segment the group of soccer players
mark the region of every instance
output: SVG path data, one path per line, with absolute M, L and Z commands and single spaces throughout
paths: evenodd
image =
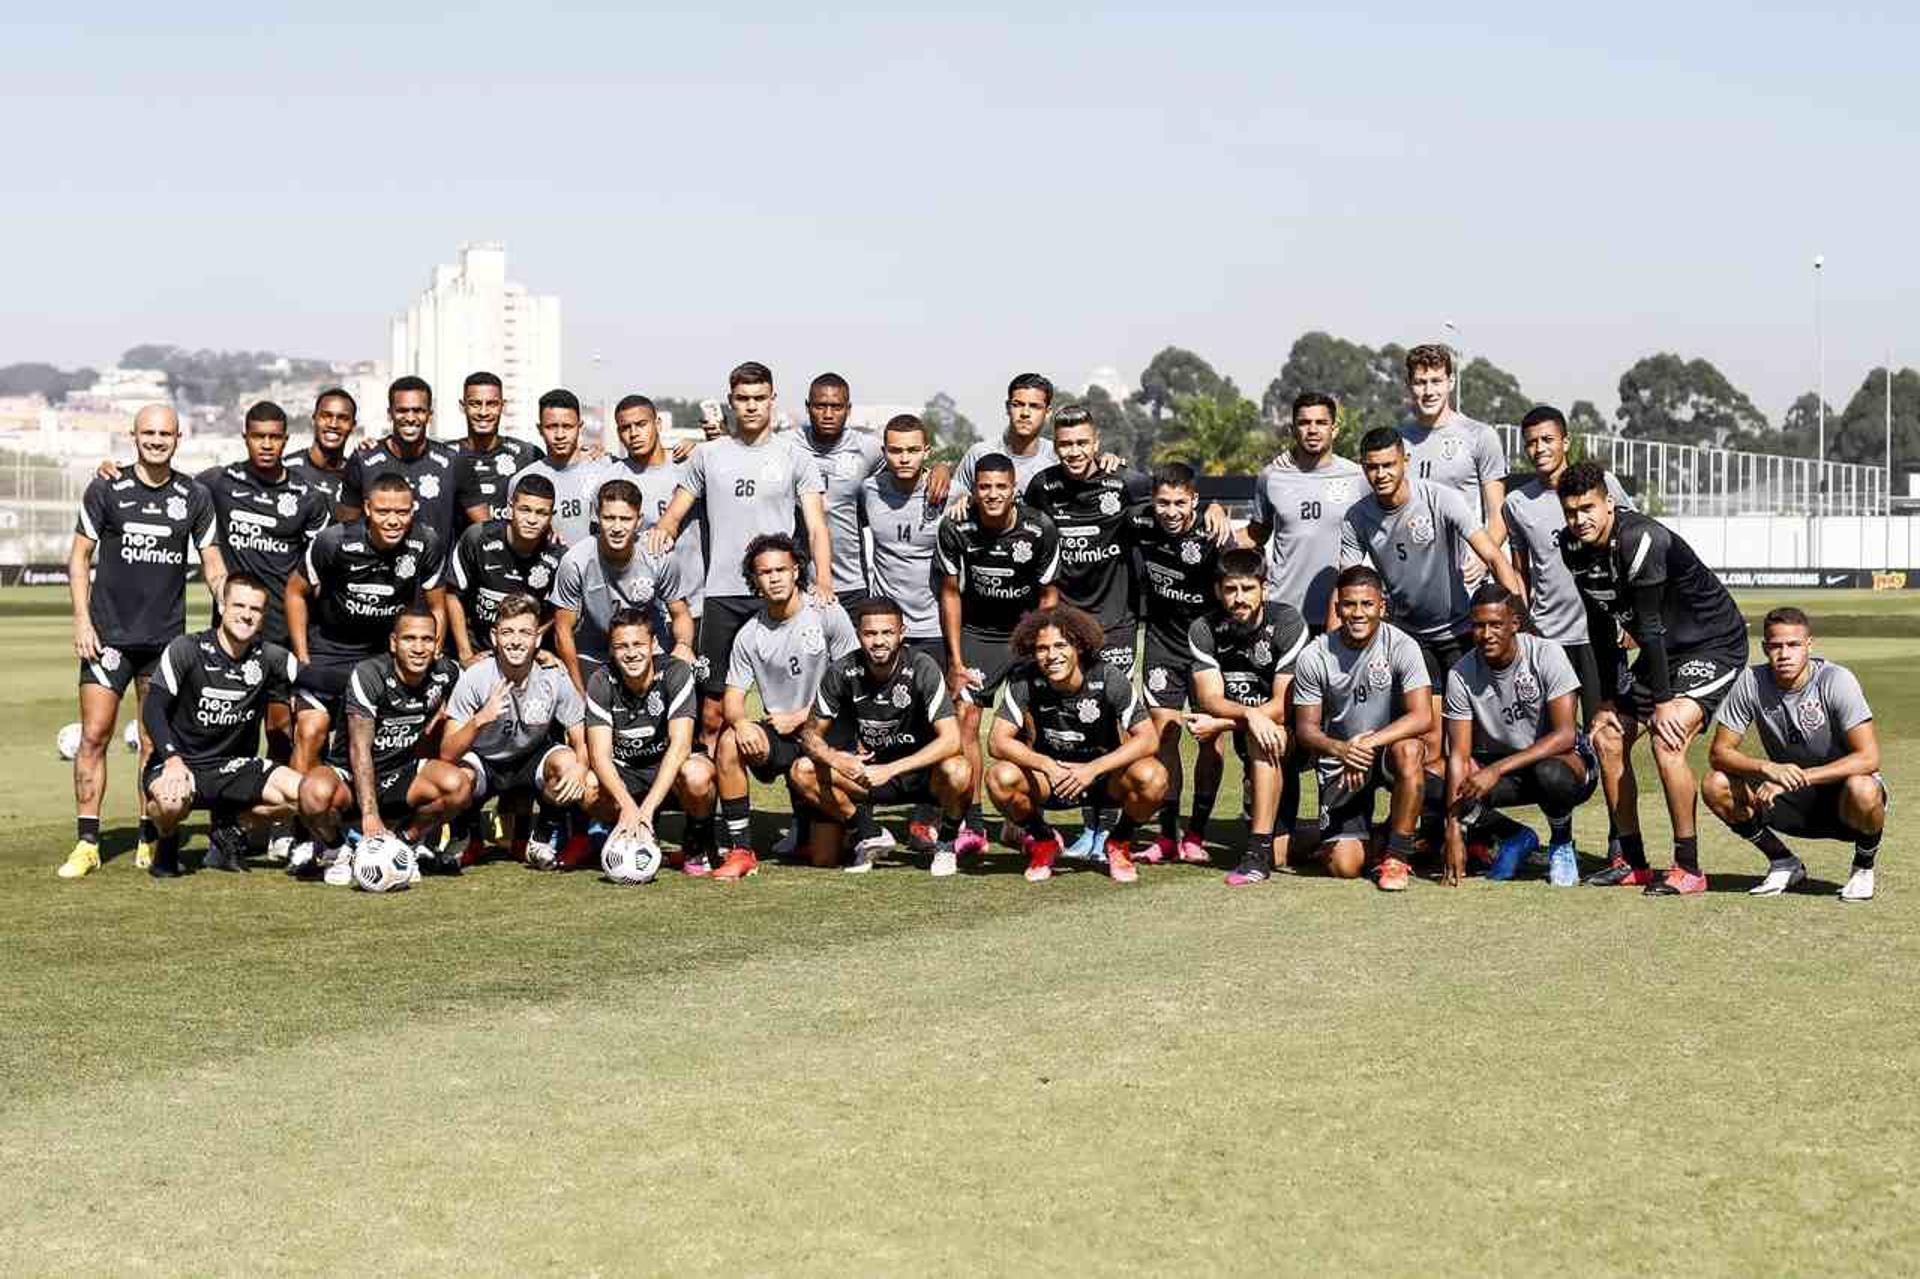
M 540 398 L 540 449 L 501 433 L 501 380 L 475 372 L 460 390 L 467 435 L 453 445 L 432 439 L 433 388 L 411 376 L 390 385 L 387 435 L 353 446 L 359 406 L 341 389 L 319 395 L 309 444 L 289 457 L 287 414 L 265 401 L 246 414 L 245 460 L 189 478 L 171 467 L 180 426 L 162 405 L 136 416 L 132 467 L 105 464 L 85 494 L 70 561 L 83 733 L 74 766 L 79 838 L 59 874 L 79 879 L 98 867 L 106 746 L 125 692 L 140 696 L 142 814 L 135 861 L 160 878 L 181 874 L 180 823 L 197 806 L 211 814 L 205 868 L 243 870 L 255 844 L 294 873 L 351 884 L 357 842 L 400 839 L 428 872 L 456 873 L 495 849 L 543 870 L 592 864 L 608 841 L 653 841 L 663 813 L 681 816 L 672 867 L 727 882 L 755 874 L 766 846 L 806 863 L 861 873 L 898 845 L 875 810 L 908 806 L 906 845 L 941 877 L 988 852 L 987 795 L 1035 882 L 1071 861 L 1131 883 L 1141 861 L 1211 862 L 1207 839 L 1230 742 L 1242 764 L 1247 834 L 1227 883 L 1253 885 L 1290 866 L 1400 889 L 1423 861 L 1447 884 L 1474 869 L 1505 880 L 1540 862 L 1555 885 L 1578 882 L 1573 813 L 1599 790 L 1610 821 L 1607 859 L 1585 882 L 1680 896 L 1706 891 L 1694 827 L 1699 800 L 1770 862 L 1755 894 L 1787 892 L 1807 874 L 1780 836 L 1850 841 L 1854 864 L 1841 898 L 1868 900 L 1888 802 L 1870 710 L 1852 674 L 1816 656 L 1806 614 L 1778 608 L 1763 621 L 1763 664 L 1748 667 L 1746 622 L 1716 577 L 1596 462 L 1570 460 L 1566 419 L 1543 405 L 1521 423 L 1531 473 L 1512 485 L 1498 433 L 1454 410 L 1452 354 L 1422 345 L 1407 355 L 1410 421 L 1364 434 L 1352 459 L 1336 455 L 1339 405 L 1315 392 L 1294 401 L 1286 447 L 1257 477 L 1247 524 L 1200 500 L 1194 470 L 1171 460 L 1145 476 L 1103 451 L 1094 419 L 1034 373 L 1012 379 L 1004 434 L 939 465 L 928 425 L 903 414 L 876 433 L 849 429 L 850 387 L 830 372 L 808 385 L 804 426 L 779 431 L 773 373 L 751 362 L 729 374 L 730 426 L 713 414 L 702 442 L 668 449 L 652 401 L 632 394 L 615 406 L 618 453 L 582 445 L 579 400 L 561 389 Z M 1673 835 L 1670 867 L 1649 865 L 1630 754 L 1648 736 Z M 792 824 L 777 845 L 753 824 L 751 779 L 785 787 Z M 192 550 L 215 606 L 213 627 L 184 632 Z M 1082 831 L 1065 847 L 1049 815 L 1078 809 Z M 1686 749 L 1710 733 L 1709 773 L 1696 781 Z M 1533 807 L 1546 817 L 1547 846 L 1508 811 Z M 1299 823 L 1305 773 L 1316 779 L 1318 821 Z M 1194 738 L 1191 800 L 1182 821 L 1185 736 Z

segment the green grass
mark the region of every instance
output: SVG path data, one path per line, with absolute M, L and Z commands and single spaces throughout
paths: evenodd
M 499 864 L 385 899 L 302 885 L 265 872 L 154 884 L 121 857 L 78 885 L 50 873 L 71 840 L 69 781 L 51 736 L 75 712 L 64 613 L 23 592 L 0 595 L 7 734 L 0 748 L 0 931 L 7 963 L 0 1013 L 0 1268 L 9 1271 L 957 1272 L 1102 1270 L 1896 1273 L 1912 1270 L 1920 1144 L 1908 1083 L 1920 1066 L 1920 915 L 1895 824 L 1878 902 L 1854 910 L 1820 894 L 1748 900 L 1757 859 L 1708 821 L 1703 856 L 1722 891 L 1689 901 L 1477 881 L 1450 892 L 1422 880 L 1401 898 L 1305 875 L 1236 893 L 1192 868 L 1147 868 L 1136 890 L 1084 873 L 1029 887 L 1011 863 L 942 883 L 903 869 L 850 878 L 778 866 L 733 889 L 674 877 L 636 891 Z M 1857 669 L 1878 710 L 1895 790 L 1914 771 L 1912 646 L 1887 631 L 1825 646 Z M 1832 602 L 1833 613 L 1911 624 L 1917 609 L 1866 595 Z M 130 756 L 114 754 L 110 826 L 131 813 Z M 1810 848 L 1816 879 L 1843 876 L 1845 849 Z M 1605 818 L 1583 813 L 1582 843 L 1597 847 Z M 1642 818 L 1661 830 L 1648 766 Z

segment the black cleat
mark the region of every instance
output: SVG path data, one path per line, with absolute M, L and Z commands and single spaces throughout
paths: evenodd
M 1272 876 L 1271 856 L 1256 850 L 1249 850 L 1234 869 L 1223 878 L 1228 886 L 1242 886 L 1263 883 Z
M 202 868 L 230 872 L 243 872 L 249 869 L 244 859 L 249 847 L 245 831 L 235 825 L 217 825 L 210 829 L 208 847 L 202 861 Z
M 1645 887 L 1655 882 L 1655 877 L 1648 867 L 1634 867 L 1624 857 L 1614 856 L 1604 868 L 1588 876 L 1583 882 L 1587 886 L 1609 887 L 1614 886 L 1636 886 Z
M 179 863 L 178 850 L 164 845 L 157 849 L 148 870 L 151 877 L 158 879 L 168 879 L 179 878 L 183 873 Z

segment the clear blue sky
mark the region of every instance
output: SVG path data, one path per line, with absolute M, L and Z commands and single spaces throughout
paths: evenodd
M 870 401 L 916 400 L 944 387 L 975 415 L 992 414 L 1008 374 L 1033 366 L 1070 382 L 1107 363 L 1131 376 L 1166 342 L 1195 348 L 1258 396 L 1298 333 L 1313 326 L 1373 344 L 1437 337 L 1443 318 L 1540 396 L 1613 405 L 1620 371 L 1657 348 L 1711 358 L 1773 418 L 1814 379 L 1812 255 L 1825 252 L 1829 398 L 1839 404 L 1888 347 L 1912 364 L 1920 266 L 1913 242 L 1920 22 L 1910 4 L 1856 9 L 1669 3 L 1654 5 L 1475 4 L 1226 10 L 1134 8 L 958 14 L 781 8 L 645 16 L 576 7 L 488 6 L 427 18 L 402 5 L 254 6 L 65 5 L 55 21 L 8 19 L 0 361 L 106 362 L 136 340 L 341 357 L 385 356 L 387 322 L 462 239 L 504 239 L 513 276 L 564 301 L 568 377 L 583 389 L 709 393 L 736 359 L 764 358 L 791 384 L 834 366 Z M 605 352 L 610 387 L 589 387 L 594 349 Z

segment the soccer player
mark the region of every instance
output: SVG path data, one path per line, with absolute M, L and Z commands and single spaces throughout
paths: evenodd
M 270 401 L 259 401 L 248 410 L 244 425 L 245 460 L 205 471 L 197 479 L 206 488 L 214 508 L 223 561 L 230 570 L 244 572 L 268 586 L 268 611 L 262 634 L 266 640 L 284 646 L 288 639 L 284 607 L 285 583 L 303 559 L 309 542 L 331 521 L 332 504 L 327 495 L 293 475 L 281 462 L 287 439 L 287 414 Z
M 1605 690 L 1589 730 L 1604 772 L 1629 773 L 1632 746 L 1642 731 L 1649 733 L 1674 835 L 1674 866 L 1658 878 L 1648 867 L 1635 804 L 1611 813 L 1620 851 L 1587 883 L 1643 885 L 1650 896 L 1704 893 L 1708 882 L 1699 869 L 1696 827 L 1698 785 L 1686 759 L 1686 748 L 1701 731 L 1747 662 L 1746 623 L 1731 595 L 1682 538 L 1648 516 L 1617 506 L 1607 487 L 1604 467 L 1585 460 L 1565 470 L 1557 488 L 1569 531 L 1562 554 L 1588 609 L 1590 639 Z M 1629 669 L 1616 638 L 1621 629 L 1633 639 L 1641 655 Z
M 508 517 L 509 491 L 516 474 L 540 460 L 540 450 L 528 441 L 501 433 L 504 404 L 503 384 L 498 375 L 485 371 L 471 372 L 464 381 L 460 404 L 467 426 L 467 435 L 456 447 L 455 480 L 457 505 L 467 526 Z
M 677 862 L 686 873 L 697 876 L 709 873 L 716 794 L 716 774 L 711 759 L 693 752 L 698 713 L 696 682 L 690 664 L 676 656 L 656 656 L 653 619 L 640 609 L 616 611 L 608 625 L 612 661 L 591 676 L 586 695 L 586 739 L 590 763 L 600 788 L 592 816 L 611 827 L 610 838 L 652 837 L 658 813 L 671 801 L 686 814 L 686 831 Z
M 551 482 L 555 490 L 554 533 L 566 547 L 570 548 L 592 541 L 595 515 L 594 495 L 600 484 L 618 474 L 617 466 L 598 456 L 589 456 L 581 447 L 581 411 L 577 396 L 564 389 L 554 389 L 540 396 L 538 428 L 546 447 L 541 458 L 518 471 L 519 476 L 543 475 Z
M 448 627 L 453 649 L 462 667 L 471 665 L 491 649 L 491 629 L 499 602 L 510 595 L 525 594 L 544 601 L 556 578 L 564 551 L 550 531 L 555 494 L 550 478 L 534 474 L 515 486 L 507 517 L 469 526 L 463 533 L 447 568 L 453 589 L 445 594 Z
M 629 394 L 621 399 L 615 408 L 614 420 L 618 436 L 626 451 L 624 477 L 634 483 L 642 495 L 642 530 L 650 529 L 665 514 L 685 472 L 685 463 L 676 459 L 663 440 L 656 406 L 647 396 Z M 707 570 L 702 528 L 703 504 L 695 503 L 672 545 L 689 608 L 697 627 L 702 620 Z
M 904 612 L 893 600 L 878 596 L 856 603 L 850 612 L 859 647 L 829 665 L 815 695 L 812 722 L 799 733 L 805 756 L 793 763 L 789 775 L 796 797 L 821 819 L 813 824 L 809 859 L 817 866 L 832 865 L 840 853 L 846 827 L 853 827 L 856 844 L 845 871 L 862 873 L 871 867 L 875 853 L 886 845 L 873 816 L 875 805 L 936 804 L 944 816 L 931 863 L 932 875 L 945 878 L 958 870 L 952 843 L 972 793 L 971 778 L 961 751 L 960 731 L 938 662 L 906 646 Z
M 1358 465 L 1334 452 L 1338 407 L 1333 397 L 1313 391 L 1296 396 L 1291 409 L 1292 444 L 1262 471 L 1256 480 L 1251 517 L 1242 531 L 1242 544 L 1266 550 L 1268 597 L 1297 603 L 1313 634 L 1321 634 L 1329 625 L 1332 585 L 1338 570 L 1344 514 L 1367 490 Z
M 351 673 L 346 694 L 344 723 L 335 728 L 324 764 L 305 775 L 298 792 L 299 811 L 308 830 L 326 849 L 317 856 L 296 854 L 290 869 L 297 873 L 308 865 L 324 864 L 327 884 L 347 887 L 352 881 L 352 866 L 343 832 L 342 817 L 356 813 L 363 840 L 393 833 L 417 850 L 416 866 L 433 866 L 457 874 L 461 866 L 457 849 L 443 858 L 421 843 L 425 835 L 466 808 L 473 795 L 473 779 L 467 771 L 435 756 L 448 702 L 460 676 L 459 665 L 438 653 L 438 622 L 430 606 L 416 598 L 394 619 L 387 653 L 364 660 Z
M 858 643 L 845 611 L 830 594 L 825 602 L 807 592 L 807 567 L 789 534 L 758 534 L 747 546 L 739 572 L 763 603 L 740 629 L 733 643 L 725 680 L 724 711 L 727 726 L 718 740 L 716 755 L 721 813 L 729 848 L 713 879 L 731 882 L 757 873 L 758 859 L 751 846 L 748 772 L 763 783 L 786 777 L 804 753 L 799 731 L 810 722 L 814 697 L 828 665 L 853 651 Z M 747 714 L 746 693 L 757 686 L 765 714 L 758 722 Z
M 888 421 L 881 435 L 885 468 L 863 480 L 858 501 L 861 524 L 871 538 L 872 556 L 870 575 L 874 595 L 895 601 L 904 617 L 906 649 L 927 654 L 944 670 L 947 654 L 941 630 L 935 562 L 943 503 L 935 497 L 927 459 L 931 445 L 929 430 L 919 417 L 902 413 Z
M 245 573 L 234 573 L 223 580 L 218 624 L 206 631 L 174 637 L 159 657 L 156 679 L 141 707 L 142 721 L 152 745 L 152 757 L 143 768 L 142 787 L 158 830 L 157 849 L 148 873 L 159 879 L 179 876 L 179 827 L 195 806 L 210 809 L 212 820 L 203 867 L 242 872 L 248 844 L 242 820 L 274 821 L 292 813 L 302 779 L 297 771 L 257 755 L 266 704 L 287 699 L 299 670 L 287 649 L 260 638 L 269 594 L 264 584 Z
M 1560 644 L 1520 630 L 1525 620 L 1519 599 L 1495 582 L 1483 582 L 1472 597 L 1473 649 L 1447 673 L 1443 708 L 1446 736 L 1446 877 L 1456 880 L 1464 868 L 1468 833 L 1474 826 L 1490 831 L 1495 841 L 1488 878 L 1511 879 L 1524 858 L 1539 846 L 1536 834 L 1496 810 L 1529 805 L 1539 805 L 1549 824 L 1549 878 L 1557 886 L 1572 886 L 1579 877 L 1572 825 L 1574 810 L 1594 793 L 1599 768 L 1576 716 L 1580 681 Z
M 594 807 L 599 787 L 588 762 L 584 699 L 561 668 L 537 661 L 540 607 L 530 596 L 510 596 L 499 604 L 490 656 L 463 671 L 450 699 L 441 738 L 440 759 L 461 765 L 473 777 L 472 804 L 497 796 L 502 810 L 519 816 L 514 842 L 528 867 L 547 871 L 577 864 L 587 855 L 586 840 L 566 841 L 563 810 Z M 541 820 L 529 837 L 523 815 L 536 798 L 544 804 Z
M 330 520 L 339 498 L 347 462 L 346 450 L 356 425 L 357 406 L 353 397 L 342 388 L 332 387 L 320 391 L 311 415 L 312 437 L 309 445 L 285 460 L 286 467 L 294 476 L 327 496 Z
M 647 550 L 639 531 L 642 501 L 638 488 L 628 480 L 614 478 L 601 485 L 596 494 L 596 533 L 591 539 L 568 550 L 557 569 L 549 601 L 553 605 L 555 649 L 577 689 L 585 692 L 587 677 L 610 661 L 610 623 L 615 611 L 636 607 L 654 617 L 661 642 L 684 661 L 694 661 L 695 629 L 673 556 L 658 557 Z
M 1024 829 L 1029 883 L 1050 879 L 1061 843 L 1045 817 L 1049 808 L 1082 806 L 1091 795 L 1112 803 L 1121 810 L 1106 847 L 1108 874 L 1117 883 L 1132 883 L 1139 877 L 1130 852 L 1135 824 L 1152 818 L 1166 796 L 1168 778 L 1156 755 L 1159 738 L 1127 675 L 1098 659 L 1104 636 L 1098 621 L 1069 606 L 1052 606 L 1029 614 L 1020 621 L 1010 645 L 1022 661 L 1003 686 L 989 742 L 995 762 L 986 783 L 997 806 Z
M 58 871 L 61 878 L 81 878 L 99 867 L 100 812 L 107 781 L 106 752 L 123 697 L 130 686 L 144 702 L 163 649 L 185 630 L 185 594 L 190 550 L 198 548 L 203 578 L 217 601 L 226 568 L 218 542 L 214 506 L 205 488 L 172 467 L 180 436 L 178 417 L 168 406 L 148 405 L 135 416 L 132 431 L 137 457 L 129 473 L 116 480 L 93 478 L 83 495 L 68 564 L 75 654 L 79 660 L 79 702 L 82 736 L 73 764 L 78 840 Z M 150 863 L 157 835 L 152 823 L 142 820 L 135 866 Z M 153 747 L 143 732 L 140 765 L 143 776 Z
M 1388 591 L 1378 571 L 1364 565 L 1344 567 L 1335 581 L 1334 604 L 1338 626 L 1309 645 L 1296 662 L 1292 689 L 1295 742 L 1314 758 L 1319 784 L 1319 840 L 1327 871 L 1337 878 L 1358 879 L 1366 868 L 1377 791 L 1385 787 L 1390 795 L 1387 846 L 1377 870 L 1376 886 L 1385 891 L 1405 890 L 1426 796 L 1440 792 L 1440 779 L 1429 772 L 1441 762 L 1426 747 L 1435 713 L 1427 662 L 1417 642 L 1386 620 Z
M 1202 745 L 1202 775 L 1196 786 L 1194 823 L 1179 853 L 1183 861 L 1206 861 L 1203 839 L 1219 778 L 1218 744 L 1230 733 L 1250 780 L 1247 847 L 1225 882 L 1237 886 L 1262 882 L 1271 875 L 1277 845 L 1284 865 L 1298 806 L 1297 771 L 1288 769 L 1292 746 L 1288 723 L 1288 696 L 1297 660 L 1311 638 L 1305 621 L 1292 605 L 1267 598 L 1262 556 L 1251 548 L 1237 547 L 1222 555 L 1215 591 L 1219 607 L 1188 623 L 1192 713 L 1186 721 Z M 1201 856 L 1187 855 L 1184 845 L 1190 840 Z M 1208 755 L 1217 761 L 1207 770 Z
M 1813 626 L 1804 611 L 1790 606 L 1772 609 L 1763 620 L 1761 649 L 1766 661 L 1742 671 L 1716 713 L 1702 793 L 1710 810 L 1769 859 L 1769 873 L 1750 893 L 1760 896 L 1780 895 L 1805 879 L 1805 867 L 1779 837 L 1851 841 L 1853 847 L 1852 870 L 1838 897 L 1844 902 L 1865 902 L 1874 896 L 1875 865 L 1890 802 L 1889 791 L 1879 771 L 1880 753 L 1872 712 L 1856 677 L 1844 667 L 1814 655 Z M 1764 758 L 1750 756 L 1741 749 L 1748 730 L 1757 727 Z
M 1501 438 L 1493 428 L 1457 412 L 1452 403 L 1456 375 L 1452 351 L 1444 345 L 1428 344 L 1414 346 L 1405 357 L 1407 381 L 1415 416 L 1400 427 L 1416 478 L 1456 491 L 1464 498 L 1476 524 L 1483 522 L 1487 534 L 1496 549 L 1506 541 L 1503 507 L 1508 466 Z M 1479 560 L 1463 554 L 1459 562 L 1471 588 L 1484 575 Z
M 1021 617 L 1032 609 L 1051 609 L 1058 599 L 1059 537 L 1050 518 L 1024 508 L 1015 498 L 1016 467 L 1004 454 L 990 453 L 978 459 L 973 470 L 971 501 L 966 511 L 945 516 L 937 532 L 941 629 L 946 648 L 946 675 L 949 691 L 957 702 L 963 748 L 976 789 L 983 772 L 979 738 L 981 708 L 991 703 L 1014 662 L 1010 642 Z M 985 819 L 976 798 L 954 843 L 957 854 L 963 858 L 985 851 Z
M 1014 468 L 1014 491 L 1023 495 L 1036 474 L 1059 460 L 1053 442 L 1043 435 L 1056 390 L 1050 380 L 1038 373 L 1023 373 L 1010 380 L 1005 405 L 1007 424 L 1000 441 L 977 441 L 964 452 L 956 468 L 954 501 L 961 507 L 972 496 L 979 462 L 990 455 L 1005 456 Z
M 417 531 L 433 533 L 435 552 L 443 558 L 449 553 L 457 530 L 455 456 L 453 448 L 429 437 L 432 415 L 431 387 L 418 376 L 408 375 L 395 379 L 388 388 L 388 414 L 392 432 L 384 439 L 349 455 L 335 511 L 336 522 L 349 525 L 363 518 L 372 483 L 385 474 L 401 475 L 419 504 L 413 521 Z

